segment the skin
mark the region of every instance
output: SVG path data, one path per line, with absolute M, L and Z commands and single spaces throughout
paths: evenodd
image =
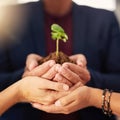
M 58 1 L 54 0 L 50 1 L 51 0 L 43 0 L 44 4 L 44 8 L 49 14 L 57 16 L 63 16 L 68 13 L 71 9 L 72 5 L 71 2 L 72 4 L 72 0 L 56 0 Z
M 41 65 L 38 65 L 38 61 L 42 58 L 41 57 L 35 54 L 30 54 L 27 58 L 26 63 L 26 67 L 25 71 L 23 75 L 23 77 L 28 76 L 38 76 L 51 80 L 60 82 L 68 84 L 70 87 L 77 83 L 77 82 L 81 82 L 82 84 L 86 84 L 90 79 L 90 74 L 86 67 L 87 62 L 86 61 L 85 57 L 83 55 L 79 54 L 71 56 L 70 55 L 70 59 L 71 59 L 76 62 L 76 65 L 71 63 L 65 63 L 62 65 L 56 64 L 55 61 L 51 60 L 46 62 Z
M 103 90 L 98 89 L 90 87 L 84 86 L 80 87 L 78 87 L 78 88 L 72 91 L 71 92 L 71 93 L 61 98 L 54 103 L 56 104 L 46 105 L 42 105 L 35 103 L 33 104 L 33 108 L 34 107 L 41 110 L 51 113 L 58 113 L 69 114 L 76 111 L 90 106 L 95 106 L 93 107 L 100 108 L 101 110 L 102 100 L 102 96 Z M 113 92 L 111 97 L 110 106 L 112 110 L 112 113 L 116 115 L 120 116 L 120 100 L 119 102 L 120 97 L 120 93 L 117 93 Z
M 101 108 L 102 102 L 102 96 L 103 90 L 98 89 L 85 86 L 84 86 L 81 84 L 80 86 L 68 91 L 67 94 L 60 98 L 53 104 L 46 105 L 42 105 L 37 103 L 33 103 L 32 106 L 38 109 L 51 113 L 59 113 L 68 114 L 76 111 L 87 107 L 92 106 L 99 108 Z M 69 67 L 69 70 L 73 71 L 77 74 L 83 74 L 84 72 L 83 73 L 79 71 L 77 67 L 79 66 L 81 68 L 82 66 L 85 70 L 86 68 L 86 63 L 87 63 L 84 57 L 80 55 L 76 55 L 69 57 L 72 58 L 74 60 L 75 60 L 78 65 L 76 66 L 72 65 L 68 63 L 63 64 L 63 66 L 56 70 L 58 71 L 62 71 L 65 66 L 67 65 L 67 70 Z M 120 110 L 119 112 L 120 107 L 119 104 L 120 94 L 118 93 L 114 93 L 113 91 L 111 98 L 111 108 L 113 112 L 113 114 L 120 115 Z M 38 57 L 36 54 L 36 58 L 33 53 L 32 55 L 28 56 L 26 63 L 27 68 L 29 69 L 32 62 L 32 65 L 34 70 L 37 67 L 35 66 L 37 63 Z M 53 66 L 48 70 L 53 69 L 53 68 L 55 64 L 54 61 L 51 61 Z M 67 78 L 69 71 L 66 75 L 63 70 L 63 74 L 64 76 L 64 73 Z M 26 71 L 29 73 L 30 71 L 31 70 Z M 41 59 L 40 56 L 39 59 Z M 33 62 L 31 61 L 35 61 Z M 77 69 L 74 69 L 75 68 Z M 49 72 L 48 73 L 49 75 Z M 81 76 L 82 78 L 82 75 Z
M 82 85 L 89 81 L 90 77 L 89 73 L 86 67 L 87 62 L 86 61 L 85 57 L 82 55 L 81 54 L 70 56 L 70 60 L 71 59 L 75 61 L 76 61 L 76 65 L 72 63 L 64 63 L 63 65 L 59 65 L 54 62 L 56 61 L 51 60 L 46 62 L 41 65 L 38 65 L 38 62 L 41 58 L 42 57 L 35 54 L 30 54 L 27 58 L 26 62 L 26 66 L 25 73 L 24 72 L 23 77 L 28 76 L 38 76 L 43 78 L 48 79 L 51 81 L 57 81 L 59 83 L 65 83 L 71 87 L 79 83 Z M 53 105 L 48 107 L 51 109 L 56 110 L 52 112 L 55 113 L 57 112 L 57 110 L 53 108 L 54 104 L 50 104 Z M 75 109 L 71 109 L 73 110 L 72 112 L 76 111 L 78 108 L 78 104 Z M 40 109 L 45 109 L 43 110 L 47 112 L 49 111 L 44 108 L 38 107 Z M 34 108 L 35 107 L 36 107 L 37 102 L 32 104 Z M 73 90 L 70 90 L 69 92 L 71 96 L 71 94 Z M 58 111 L 58 113 L 62 111 L 65 112 L 62 110 L 60 111 Z M 78 99 L 80 99 L 76 97 L 76 101 Z M 77 92 L 77 88 L 75 91 L 76 91 L 75 93 Z M 73 96 L 72 95 L 73 99 L 74 94 L 72 94 Z M 62 96 L 61 98 L 64 96 L 60 95 Z M 31 68 L 32 65 L 32 70 Z M 68 95 L 67 93 L 66 96 Z M 79 96 L 78 94 L 77 96 Z
M 47 105 L 52 104 L 59 98 L 65 95 L 66 95 L 67 92 L 66 92 L 69 88 L 66 84 L 55 82 L 42 78 L 33 76 L 29 76 L 31 77 L 26 77 L 19 81 L 15 83 L 6 89 L 1 92 L 0 93 L 0 115 L 2 115 L 8 108 L 17 103 L 20 102 L 38 103 L 43 105 Z

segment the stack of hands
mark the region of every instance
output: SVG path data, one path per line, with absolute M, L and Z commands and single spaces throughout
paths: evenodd
M 60 64 L 56 64 L 54 60 L 50 60 L 40 65 L 39 66 L 38 62 L 42 57 L 35 54 L 31 54 L 27 57 L 25 70 L 23 75 L 23 79 L 20 80 L 21 84 L 20 84 L 19 88 L 21 92 L 20 100 L 18 101 L 25 102 L 29 102 L 33 105 L 32 106 L 38 109 L 51 113 L 61 113 L 68 114 L 72 112 L 76 111 L 90 105 L 89 104 L 89 97 L 90 97 L 88 93 L 89 92 L 89 87 L 85 86 L 84 86 L 90 79 L 90 74 L 86 66 L 87 62 L 85 57 L 81 54 L 70 56 L 70 60 L 71 59 L 77 64 L 69 63 L 67 62 L 61 65 Z

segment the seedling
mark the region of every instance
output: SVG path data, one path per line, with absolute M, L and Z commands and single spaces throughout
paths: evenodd
M 51 27 L 51 36 L 53 40 L 56 40 L 56 55 L 58 58 L 59 54 L 59 40 L 63 40 L 61 41 L 66 42 L 68 39 L 68 37 L 63 28 L 57 24 L 52 24 Z

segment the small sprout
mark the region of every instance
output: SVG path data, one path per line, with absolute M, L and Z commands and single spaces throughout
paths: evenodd
M 51 27 L 51 36 L 53 40 L 56 40 L 56 56 L 59 56 L 59 40 L 63 40 L 65 43 L 68 39 L 68 37 L 63 28 L 57 24 L 52 24 Z

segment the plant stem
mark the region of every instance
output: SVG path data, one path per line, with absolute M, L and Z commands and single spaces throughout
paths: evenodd
M 59 54 L 59 39 L 57 39 L 56 44 L 56 55 L 58 58 Z

